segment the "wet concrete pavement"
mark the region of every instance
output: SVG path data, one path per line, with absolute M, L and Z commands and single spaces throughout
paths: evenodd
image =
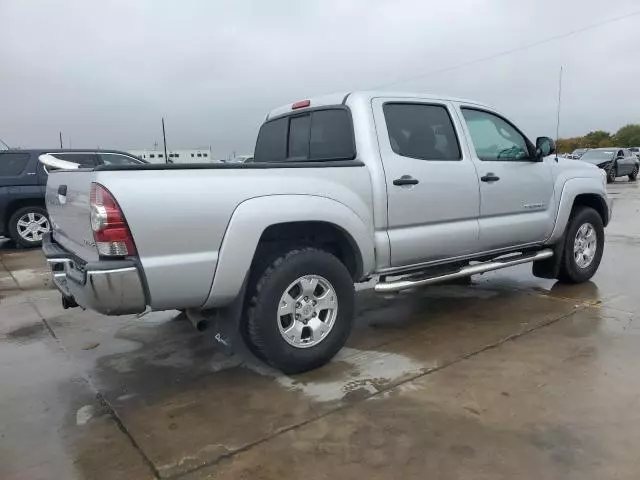
M 283 376 L 243 353 L 230 357 L 217 350 L 209 333 L 199 333 L 176 312 L 155 312 L 144 316 L 106 317 L 90 312 L 62 309 L 39 252 L 2 249 L 0 260 L 0 479 L 13 479 L 278 478 L 379 478 L 566 479 L 640 478 L 640 389 L 635 366 L 640 363 L 640 302 L 636 293 L 640 277 L 640 187 L 619 181 L 609 189 L 615 201 L 614 219 L 609 228 L 603 263 L 592 282 L 571 287 L 533 277 L 527 264 L 475 278 L 471 286 L 443 285 L 381 298 L 366 290 L 359 293 L 357 325 L 346 348 L 327 367 L 295 377 Z

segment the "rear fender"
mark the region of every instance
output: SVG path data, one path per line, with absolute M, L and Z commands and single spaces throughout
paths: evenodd
M 363 275 L 374 270 L 374 254 L 373 227 L 362 219 L 351 209 L 342 203 L 325 197 L 306 195 L 276 195 L 272 196 L 252 198 L 243 202 L 235 209 L 227 228 L 220 249 L 215 273 L 210 293 L 202 308 L 212 308 L 229 304 L 238 294 L 249 270 L 262 233 L 270 226 L 284 223 L 318 221 L 333 224 L 349 234 L 358 248 L 361 258 Z

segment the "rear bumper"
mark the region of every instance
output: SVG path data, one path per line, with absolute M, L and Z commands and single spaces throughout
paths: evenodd
M 83 265 L 79 265 L 71 254 L 53 241 L 49 233 L 43 237 L 43 252 L 51 269 L 54 284 L 67 300 L 73 299 L 80 306 L 108 315 L 119 315 L 143 312 L 146 307 L 146 298 L 140 273 L 135 262 L 130 260 L 119 260 L 87 263 Z

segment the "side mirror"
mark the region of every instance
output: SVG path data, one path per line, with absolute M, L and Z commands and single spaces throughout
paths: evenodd
M 555 142 L 551 138 L 547 137 L 538 137 L 536 141 L 536 158 L 541 159 L 546 156 L 553 154 L 556 150 Z
M 80 165 L 76 163 L 60 159 L 55 157 L 51 154 L 43 154 L 38 157 L 40 163 L 41 163 L 51 170 L 57 170 L 64 169 L 62 170 L 78 169 Z

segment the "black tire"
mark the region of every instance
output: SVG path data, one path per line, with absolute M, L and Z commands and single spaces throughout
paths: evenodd
M 573 212 L 568 225 L 565 238 L 565 244 L 558 278 L 561 282 L 573 284 L 587 282 L 596 272 L 602 259 L 604 244 L 604 228 L 602 219 L 598 212 L 590 207 L 582 206 L 576 208 Z M 592 261 L 587 267 L 581 268 L 576 262 L 574 254 L 574 242 L 579 228 L 586 223 L 590 223 L 594 228 L 596 235 L 596 251 Z
M 327 363 L 344 345 L 352 329 L 354 310 L 354 286 L 353 281 L 346 267 L 332 254 L 310 247 L 289 250 L 277 256 L 252 276 L 256 279 L 249 286 L 249 301 L 246 311 L 245 336 L 251 349 L 257 356 L 276 368 L 287 374 L 299 373 L 317 368 Z M 288 286 L 304 275 L 319 275 L 327 280 L 336 293 L 338 305 L 337 314 L 331 329 L 321 341 L 315 345 L 305 348 L 301 348 L 290 345 L 280 332 L 277 313 L 281 298 Z
M 40 247 L 42 243 L 41 239 L 37 240 L 30 240 L 21 235 L 20 236 L 18 223 L 21 218 L 26 215 L 33 214 L 39 216 L 43 216 L 48 219 L 47 213 L 45 208 L 38 206 L 26 206 L 16 210 L 10 218 L 8 226 L 10 238 L 18 245 L 27 248 Z M 47 219 L 47 226 L 49 224 Z
M 639 169 L 639 168 L 638 164 L 635 164 L 632 173 L 628 175 L 629 181 L 636 181 Z
M 616 179 L 617 175 L 617 166 L 615 165 L 608 170 L 607 175 L 607 183 L 614 183 Z

